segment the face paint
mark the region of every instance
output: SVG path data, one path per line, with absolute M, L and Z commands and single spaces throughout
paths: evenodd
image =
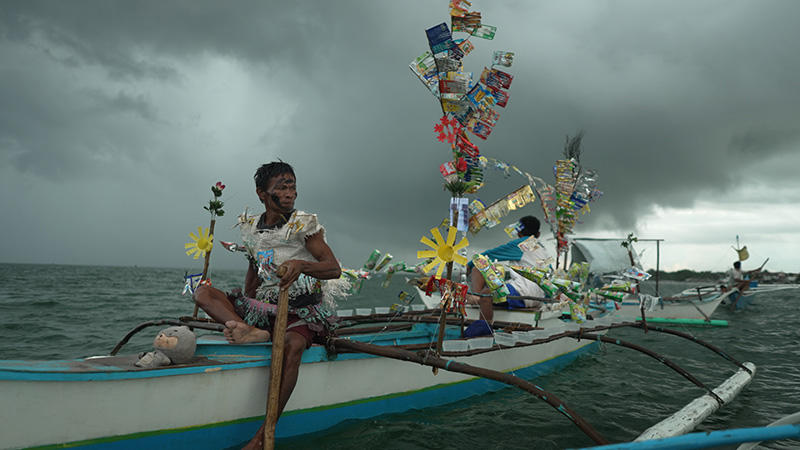
M 266 192 L 276 207 L 285 212 L 289 212 L 293 210 L 294 202 L 297 196 L 296 186 L 296 182 L 294 178 L 290 176 L 278 176 L 275 180 L 273 186 Z M 289 203 L 288 197 L 291 197 L 291 204 L 285 206 L 285 203 Z

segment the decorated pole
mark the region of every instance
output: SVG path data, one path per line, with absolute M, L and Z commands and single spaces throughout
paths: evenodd
M 273 329 L 272 344 L 272 352 L 270 364 L 270 378 L 268 390 L 263 442 L 263 450 L 271 450 L 274 448 L 275 436 L 275 429 L 278 419 L 278 409 L 283 361 L 285 338 L 288 316 L 288 287 L 280 288 L 277 313 Z M 277 273 L 278 277 L 283 277 L 286 271 L 286 266 L 279 266 Z
M 210 187 L 214 196 L 204 208 L 211 214 L 210 226 L 206 230 L 198 226 L 197 235 L 193 233 L 188 234 L 193 241 L 185 244 L 186 254 L 196 259 L 203 255 L 204 259 L 204 266 L 201 274 L 189 275 L 185 276 L 186 282 L 186 286 L 184 290 L 184 295 L 188 292 L 194 293 L 195 288 L 200 284 L 210 284 L 210 280 L 208 280 L 208 270 L 214 237 L 213 235 L 217 216 L 224 216 L 224 211 L 222 208 L 224 204 L 220 199 L 225 186 L 220 180 Z M 195 304 L 192 318 L 197 318 L 199 310 L 199 306 Z M 200 276 L 199 283 L 194 282 L 198 275 Z

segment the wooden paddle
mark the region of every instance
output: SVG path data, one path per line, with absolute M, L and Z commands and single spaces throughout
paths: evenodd
M 275 429 L 278 419 L 278 407 L 279 401 L 285 338 L 287 324 L 288 308 L 288 287 L 280 289 L 279 294 L 277 313 L 273 329 L 272 344 L 272 353 L 270 367 L 270 376 L 267 399 L 263 444 L 263 450 L 274 450 L 275 436 Z M 280 266 L 276 274 L 281 277 L 286 274 L 286 266 Z

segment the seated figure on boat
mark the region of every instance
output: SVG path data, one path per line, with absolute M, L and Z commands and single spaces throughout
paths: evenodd
M 336 324 L 336 316 L 328 306 L 331 296 L 347 290 L 338 280 L 341 274 L 340 265 L 325 240 L 324 229 L 318 222 L 316 216 L 294 210 L 294 204 L 297 196 L 295 175 L 291 166 L 283 162 L 271 162 L 260 167 L 254 176 L 257 194 L 266 209 L 260 216 L 240 215 L 239 224 L 249 261 L 243 294 L 237 290 L 230 294 L 206 285 L 199 287 L 194 294 L 195 301 L 211 318 L 225 325 L 224 335 L 230 343 L 265 342 L 270 339 L 276 311 L 278 295 L 281 288 L 289 288 L 289 306 L 278 414 L 282 412 L 295 386 L 303 352 L 315 341 L 320 341 Z M 261 448 L 262 428 L 247 446 Z M 287 271 L 279 279 L 273 270 L 281 265 Z
M 543 246 L 537 242 L 532 245 L 519 245 L 531 237 L 538 238 L 540 234 L 540 222 L 536 217 L 526 216 L 521 218 L 516 228 L 518 238 L 512 240 L 504 244 L 481 253 L 493 261 L 501 261 L 529 267 L 547 267 L 549 256 Z M 471 263 L 467 266 L 470 274 L 471 293 L 467 298 L 468 302 L 479 306 L 484 320 L 491 324 L 493 320 L 493 298 L 483 276 L 477 268 Z M 513 270 L 509 269 L 505 271 L 508 277 L 505 284 L 511 296 L 545 297 L 545 293 L 536 283 L 521 276 Z M 530 307 L 539 304 L 531 300 L 525 300 L 509 299 L 507 306 L 513 308 Z
M 750 279 L 750 275 L 759 272 L 761 268 L 746 272 L 742 272 L 741 267 L 741 262 L 736 260 L 733 264 L 733 268 L 728 270 L 727 274 L 726 285 L 727 289 L 737 288 L 740 292 L 744 292 L 749 287 Z

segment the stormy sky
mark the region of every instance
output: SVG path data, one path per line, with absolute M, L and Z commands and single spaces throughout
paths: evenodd
M 80 264 L 200 268 L 182 249 L 190 231 L 209 224 L 203 206 L 211 197 L 210 185 L 222 179 L 226 214 L 217 225 L 217 239 L 240 240 L 230 225 L 245 206 L 260 211 L 251 176 L 260 164 L 280 158 L 294 165 L 298 178 L 298 209 L 318 213 L 333 251 L 346 267 L 359 267 L 374 248 L 414 264 L 419 238 L 446 216 L 449 199 L 437 167 L 451 156 L 448 146 L 437 142 L 432 128 L 442 113 L 435 99 L 408 69 L 408 63 L 428 48 L 424 30 L 448 19 L 447 1 L 166 1 L 4 1 L 0 5 L 0 262 Z M 509 102 L 488 140 L 474 139 L 483 153 L 553 182 L 552 165 L 561 156 L 565 136 L 584 130 L 582 165 L 597 170 L 603 195 L 575 229 L 578 236 L 661 238 L 661 266 L 667 269 L 726 270 L 736 256 L 731 248 L 737 235 L 751 252 L 745 270 L 770 257 L 767 270 L 798 272 L 800 205 L 800 55 L 796 48 L 800 38 L 800 1 L 520 1 L 474 0 L 484 23 L 499 27 L 495 40 L 472 39 L 477 49 L 465 58 L 465 69 L 480 73 L 496 49 L 516 52 Z M 489 169 L 478 197 L 488 204 L 522 185 L 526 180 Z M 500 226 L 469 237 L 473 251 L 491 247 L 507 239 Z M 245 268 L 243 258 L 215 248 L 212 267 Z M 542 217 L 538 202 L 508 216 L 506 224 L 527 213 Z M 645 267 L 654 267 L 655 248 L 641 245 Z

